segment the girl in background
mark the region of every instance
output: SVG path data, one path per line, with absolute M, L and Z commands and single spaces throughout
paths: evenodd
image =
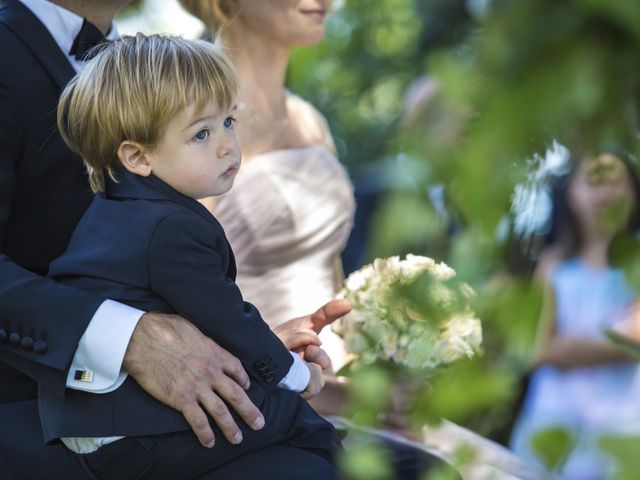
M 573 165 L 572 171 L 560 182 L 554 200 L 552 220 L 552 243 L 543 251 L 536 272 L 546 291 L 539 343 L 539 353 L 526 398 L 512 437 L 512 449 L 527 460 L 536 461 L 530 442 L 535 433 L 551 427 L 560 427 L 571 431 L 575 444 L 561 468 L 562 479 L 593 480 L 609 478 L 613 464 L 598 450 L 597 440 L 603 434 L 640 433 L 640 381 L 638 366 L 606 339 L 604 331 L 614 323 L 627 315 L 636 295 L 627 282 L 622 271 L 611 265 L 611 248 L 619 235 L 634 233 L 638 225 L 638 203 L 640 199 L 640 185 L 631 164 L 622 153 L 603 152 L 593 157 L 585 157 Z

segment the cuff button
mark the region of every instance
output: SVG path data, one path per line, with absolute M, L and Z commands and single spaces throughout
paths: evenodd
M 46 352 L 48 348 L 48 343 L 44 340 L 36 340 L 34 344 L 33 345 L 33 351 L 39 354 L 42 354 Z
M 23 337 L 20 343 L 21 347 L 25 350 L 27 351 L 31 351 L 32 350 L 34 345 L 34 341 L 32 337 L 28 336 L 24 337 Z
M 19 346 L 21 341 L 21 338 L 19 334 L 15 332 L 12 332 L 9 337 L 9 343 L 13 346 Z
M 3 343 L 7 341 L 8 340 L 8 336 L 6 330 L 2 329 L 0 329 L 0 343 Z

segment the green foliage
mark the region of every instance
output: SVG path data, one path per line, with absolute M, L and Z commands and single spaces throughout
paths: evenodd
M 467 424 L 480 413 L 497 404 L 503 403 L 509 400 L 514 390 L 514 383 L 517 379 L 507 368 L 493 367 L 478 360 L 475 361 L 460 361 L 452 365 L 431 380 L 432 386 L 432 392 L 428 395 L 423 395 L 416 399 L 416 403 L 412 418 L 416 425 L 427 423 L 437 424 L 443 417 L 457 423 Z
M 381 159 L 388 150 L 402 112 L 405 88 L 423 68 L 418 42 L 422 21 L 412 0 L 367 0 L 363 1 L 346 1 L 343 7 L 328 19 L 325 41 L 318 46 L 301 48 L 294 52 L 288 75 L 288 83 L 291 89 L 316 105 L 328 118 L 341 159 L 348 164 L 352 173 L 357 172 L 359 165 Z
M 392 480 L 393 477 L 390 465 L 390 459 L 387 452 L 379 445 L 370 441 L 367 441 L 365 437 L 355 439 L 355 444 L 350 446 L 348 454 L 341 455 L 338 460 L 341 472 L 344 477 L 349 480 Z
M 498 1 L 481 24 L 481 33 L 475 37 L 468 55 L 462 60 L 448 51 L 429 59 L 430 70 L 440 81 L 449 104 L 468 109 L 474 114 L 462 120 L 457 141 L 437 153 L 446 156 L 449 168 L 441 173 L 465 219 L 480 225 L 488 232 L 493 232 L 508 210 L 514 184 L 522 179 L 525 172 L 523 161 L 533 153 L 542 151 L 554 136 L 572 146 L 594 147 L 608 141 L 628 143 L 632 141 L 637 120 L 638 90 L 640 60 L 637 55 L 638 40 L 628 18 L 635 18 L 636 7 L 627 7 L 623 16 L 618 12 L 624 7 L 606 7 L 611 3 L 629 5 L 636 2 L 556 2 L 552 0 Z M 429 145 L 435 138 L 426 120 L 416 136 L 415 149 L 429 152 Z
M 626 235 L 616 239 L 612 247 L 612 263 L 618 267 L 624 269 L 628 281 L 636 290 L 640 291 L 640 250 L 638 247 L 637 240 L 634 235 Z
M 533 356 L 537 330 L 542 308 L 542 291 L 538 286 L 528 281 L 521 280 L 505 274 L 494 276 L 491 283 L 481 290 L 475 305 L 476 310 L 484 321 L 485 334 L 484 347 L 493 362 L 505 361 L 520 374 L 528 369 Z
M 554 427 L 535 433 L 530 440 L 532 450 L 546 467 L 552 471 L 560 468 L 575 445 L 575 440 L 573 434 L 564 428 Z
M 341 156 L 358 182 L 365 175 L 376 175 L 366 181 L 388 192 L 375 215 L 370 256 L 411 253 L 431 255 L 457 269 L 458 277 L 472 285 L 478 293 L 474 308 L 484 323 L 484 355 L 472 361 L 459 362 L 432 379 L 432 393 L 418 397 L 411 416 L 416 425 L 445 417 L 489 434 L 504 426 L 518 392 L 518 379 L 529 368 L 541 305 L 541 291 L 509 273 L 513 242 L 509 237 L 509 214 L 514 186 L 527 178 L 527 158 L 544 151 L 554 137 L 574 151 L 594 149 L 604 144 L 616 144 L 635 153 L 640 112 L 640 2 L 633 0 L 495 0 L 472 21 L 465 13 L 447 17 L 451 5 L 472 2 L 392 0 L 346 1 L 327 26 L 327 39 L 321 46 L 297 50 L 288 77 L 292 90 L 310 100 L 328 117 Z M 360 419 L 374 423 L 389 401 L 382 385 L 391 385 L 387 371 L 385 382 L 369 371 L 357 382 L 353 405 L 359 405 Z M 558 468 L 572 446 L 570 433 L 555 428 L 536 436 L 534 448 L 550 468 Z M 413 123 L 403 119 L 406 88 L 422 75 L 437 82 L 438 88 L 417 110 L 422 113 Z M 619 239 L 614 248 L 614 259 L 626 269 L 632 284 L 640 288 L 640 256 L 635 238 Z M 640 470 L 627 440 L 604 440 L 602 446 L 620 461 L 622 479 Z M 450 223 L 439 216 L 427 198 L 427 186 L 444 185 L 448 208 L 460 228 L 453 237 Z M 437 20 L 446 18 L 451 32 L 467 34 L 458 41 L 425 41 L 426 33 L 437 31 Z M 434 44 L 446 45 L 438 51 L 431 50 Z
M 599 444 L 603 451 L 607 453 L 613 457 L 617 464 L 617 470 L 611 478 L 614 480 L 633 480 L 637 479 L 640 468 L 640 456 L 638 456 L 638 445 L 640 441 L 640 437 L 636 436 L 607 436 L 600 439 Z
M 441 239 L 444 235 L 445 224 L 436 214 L 425 195 L 419 195 L 412 191 L 400 190 L 395 190 L 385 197 L 375 213 L 372 220 L 376 229 L 379 233 L 371 238 L 370 248 L 375 257 L 385 257 L 421 251 L 426 243 L 432 246 L 435 239 Z M 400 219 L 407 219 L 404 221 L 397 221 Z
M 391 378 L 389 372 L 384 369 L 371 366 L 356 370 L 351 375 L 351 395 L 348 409 L 351 413 L 352 419 L 357 423 L 364 425 L 376 425 L 379 421 L 379 413 L 385 411 L 390 401 L 390 393 Z

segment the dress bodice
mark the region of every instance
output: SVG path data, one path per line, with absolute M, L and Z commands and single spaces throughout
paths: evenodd
M 344 247 L 352 224 L 355 206 L 352 185 L 344 168 L 336 157 L 324 146 L 314 146 L 271 151 L 255 156 L 240 169 L 232 189 L 219 199 L 215 214 L 224 227 L 235 254 L 238 268 L 237 282 L 246 300 L 256 305 L 266 321 L 273 326 L 295 317 L 311 313 L 335 296 L 336 291 L 335 272 L 337 256 Z
M 571 259 L 558 265 L 551 274 L 551 283 L 555 293 L 556 313 L 556 327 L 558 332 L 564 335 L 577 336 L 606 341 L 604 330 L 614 322 L 624 317 L 635 297 L 634 293 L 627 283 L 623 271 L 611 268 L 599 268 L 593 267 L 578 259 Z

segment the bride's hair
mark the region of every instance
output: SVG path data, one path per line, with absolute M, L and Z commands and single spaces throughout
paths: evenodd
M 219 31 L 224 25 L 230 21 L 232 16 L 231 7 L 232 0 L 179 0 L 179 2 L 185 10 L 203 22 L 208 31 L 214 33 Z

